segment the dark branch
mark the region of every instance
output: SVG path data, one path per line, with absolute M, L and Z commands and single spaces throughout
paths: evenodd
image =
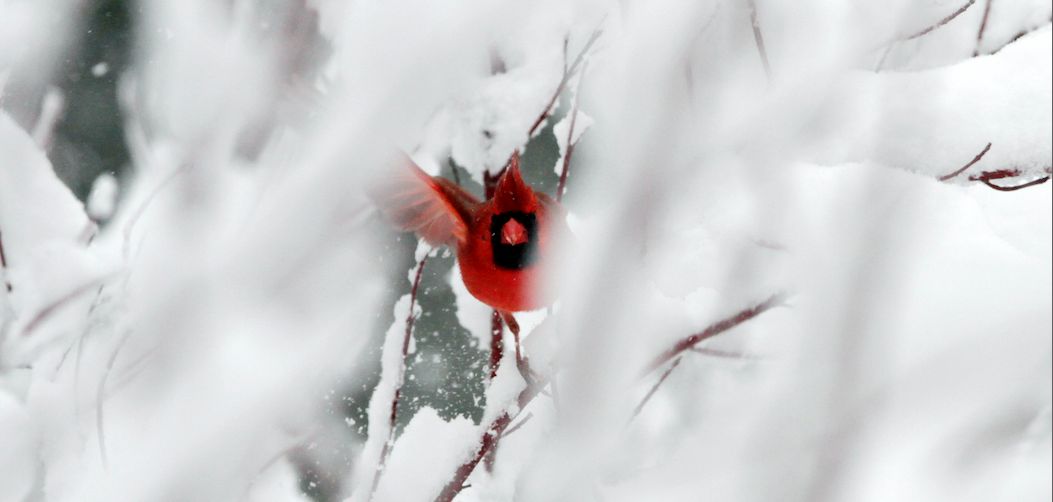
M 982 17 L 981 23 L 977 33 L 976 46 L 973 55 L 974 57 L 979 56 L 984 34 L 986 29 L 992 4 L 994 0 L 985 0 L 985 8 Z
M 413 283 L 410 292 L 409 310 L 405 323 L 404 337 L 401 349 L 401 361 L 395 390 L 391 405 L 388 436 L 382 447 L 381 452 L 372 482 L 369 499 L 373 498 L 386 465 L 386 461 L 395 438 L 395 432 L 399 406 L 409 348 L 412 337 L 413 328 L 415 321 L 414 308 L 423 271 L 428 258 L 426 253 L 418 264 Z
M 526 424 L 533 417 L 533 413 L 528 412 L 526 416 L 508 429 L 504 432 L 503 436 L 506 437 L 512 434 L 518 430 Z
M 1006 192 L 1014 191 L 1035 186 L 1040 185 L 1050 180 L 1050 176 L 1046 176 L 1019 185 L 1005 186 L 995 184 L 987 178 L 981 178 L 980 181 L 989 187 L 996 190 Z
M 11 292 L 13 289 L 11 284 L 7 277 L 6 272 L 7 264 L 6 257 L 3 244 L 2 233 L 0 233 L 0 271 L 4 276 L 4 286 L 8 292 Z
M 969 0 L 957 10 L 946 17 L 922 30 L 911 35 L 898 39 L 901 41 L 906 41 L 915 39 L 926 35 L 947 24 L 966 11 L 974 4 L 976 0 Z
M 772 77 L 772 73 L 763 38 L 758 18 L 755 0 L 748 0 L 748 3 L 753 34 L 758 51 L 767 78 L 770 83 Z
M 62 308 L 82 295 L 90 291 L 97 286 L 105 282 L 116 274 L 109 274 L 92 280 L 75 288 L 52 302 L 37 312 L 25 326 L 21 333 L 22 337 L 28 336 L 44 322 Z
M 993 54 L 1000 52 L 1001 50 L 1017 41 L 1027 35 L 1045 26 L 1045 24 L 1042 24 L 1033 28 L 1020 31 L 1009 40 L 991 52 Z M 1053 15 L 1051 15 L 1049 22 L 1053 22 Z
M 476 467 L 489 452 L 495 447 L 498 440 L 512 422 L 513 418 L 509 413 L 505 412 L 491 423 L 483 437 L 476 453 L 471 459 L 459 466 L 453 477 L 446 485 L 437 498 L 435 502 L 451 502 L 464 489 L 466 481 Z M 536 381 L 527 386 L 519 395 L 517 399 L 517 409 L 521 411 L 539 394 L 544 385 L 542 381 Z
M 675 368 L 679 365 L 683 358 L 678 357 L 673 362 L 662 374 L 641 400 L 634 409 L 629 421 L 631 423 L 639 415 L 643 408 L 653 396 L 661 385 L 669 376 Z
M 976 155 L 973 159 L 962 167 L 953 172 L 939 177 L 938 179 L 945 182 L 956 177 L 974 165 L 982 159 L 990 149 L 993 144 L 989 142 L 980 153 Z
M 527 135 L 528 137 L 532 136 L 544 121 L 545 119 L 549 117 L 555 104 L 566 85 L 575 73 L 579 65 L 583 63 L 584 59 L 588 52 L 603 32 L 598 26 L 591 34 L 585 45 L 576 57 L 572 64 L 565 70 L 562 77 L 553 94 L 542 112 L 535 120 L 529 129 Z M 600 25 L 604 22 L 601 20 Z
M 587 64 L 582 67 L 582 74 L 577 83 L 575 91 L 573 104 L 571 112 L 571 120 L 569 125 L 566 146 L 566 150 L 556 192 L 556 200 L 561 201 L 566 189 L 566 184 L 569 167 L 574 148 L 574 144 L 573 139 L 579 105 L 579 95 Z
M 692 348 L 699 343 L 731 329 L 781 304 L 785 297 L 781 294 L 776 294 L 754 306 L 741 311 L 732 316 L 712 324 L 702 331 L 683 338 L 667 350 L 655 358 L 645 369 L 644 374 L 650 373 L 678 356 L 683 352 Z
M 436 502 L 451 502 L 464 488 L 467 480 L 476 467 L 496 445 L 498 441 L 508 428 L 514 417 L 506 412 L 491 423 L 480 442 L 478 449 L 473 457 L 461 465 L 436 499 Z M 701 332 L 690 336 L 679 342 L 671 349 L 657 358 L 655 364 L 659 366 L 674 358 L 703 340 L 713 337 L 743 323 L 780 304 L 784 295 L 776 294 L 756 306 L 746 309 L 731 317 L 720 321 L 710 326 Z M 541 393 L 547 381 L 539 378 L 535 380 L 528 380 L 528 385 L 518 396 L 516 409 L 521 413 Z
M 742 360 L 758 360 L 758 357 L 746 354 L 703 347 L 694 347 L 690 351 L 706 356 L 720 358 Z
M 491 332 L 490 369 L 490 378 L 493 379 L 496 375 L 501 360 L 503 356 L 503 339 L 502 341 L 503 326 L 500 314 L 497 310 L 493 310 L 491 314 Z

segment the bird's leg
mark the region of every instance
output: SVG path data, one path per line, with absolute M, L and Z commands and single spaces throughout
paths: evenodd
M 517 367 L 521 374 L 528 384 L 534 383 L 535 379 L 528 362 L 522 351 L 520 336 L 520 328 L 512 313 L 505 311 L 499 313 L 513 335 L 515 344 L 515 352 Z
M 498 310 L 493 310 L 491 318 L 491 339 L 490 368 L 490 378 L 492 379 L 496 376 L 500 361 L 503 355 L 503 347 L 502 336 L 503 328 L 501 315 Z

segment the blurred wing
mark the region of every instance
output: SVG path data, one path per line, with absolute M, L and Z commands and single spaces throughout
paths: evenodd
M 407 157 L 403 157 L 402 164 L 395 169 L 390 178 L 378 186 L 373 196 L 381 210 L 396 226 L 405 231 L 413 231 L 432 245 L 450 245 L 467 240 L 468 226 L 479 201 L 473 196 L 452 182 L 428 175 Z

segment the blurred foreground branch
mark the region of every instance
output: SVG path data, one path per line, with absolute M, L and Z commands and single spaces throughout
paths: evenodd
M 528 380 L 526 388 L 521 391 L 516 400 L 516 404 L 513 409 L 517 410 L 515 417 L 508 411 L 502 414 L 489 425 L 479 443 L 478 449 L 471 459 L 459 466 L 454 476 L 445 486 L 440 495 L 436 498 L 436 502 L 450 502 L 466 487 L 465 483 L 479 463 L 496 447 L 498 442 L 515 418 L 524 411 L 537 395 L 541 394 L 548 381 L 545 377 L 534 380 Z M 649 365 L 647 370 L 641 377 L 701 342 L 716 336 L 742 324 L 783 303 L 785 297 L 782 293 L 773 295 L 763 302 L 740 311 L 734 315 L 712 324 L 700 332 L 690 335 L 678 342 L 670 349 L 659 356 Z M 637 406 L 636 414 L 646 401 L 657 389 L 657 384 L 642 403 Z M 671 367 L 659 380 L 659 384 L 673 371 Z M 679 360 L 673 363 L 674 368 Z

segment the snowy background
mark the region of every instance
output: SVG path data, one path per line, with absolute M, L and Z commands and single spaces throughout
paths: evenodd
M 1053 499 L 1053 194 L 1053 48 L 1050 0 L 714 0 L 581 1 L 427 0 L 0 0 L 0 501 L 647 501 L 993 501 L 1040 501 Z M 449 250 L 429 248 L 387 226 L 365 194 L 370 182 L 390 175 L 384 160 L 393 147 L 477 194 L 517 147 L 523 151 L 526 181 L 551 194 L 567 168 L 565 202 L 574 238 L 548 270 L 562 293 L 554 308 L 517 315 L 537 381 L 524 381 L 507 349 L 495 377 L 490 376 L 491 311 L 468 294 Z M 402 351 L 409 317 L 415 319 L 406 355 Z

